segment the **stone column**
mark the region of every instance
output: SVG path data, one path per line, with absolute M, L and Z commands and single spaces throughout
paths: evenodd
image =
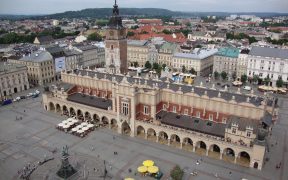
M 193 152 L 197 151 L 196 150 L 196 146 L 194 144 L 193 148 Z
M 147 131 L 146 133 L 145 131 L 145 139 L 147 139 L 148 135 Z
M 209 149 L 206 149 L 206 156 L 210 155 L 209 154 Z
M 223 151 L 220 151 L 220 160 L 222 160 L 223 156 Z
M 183 149 L 183 142 L 180 141 L 180 149 Z
M 170 141 L 171 141 L 168 137 L 167 141 L 168 139 L 168 146 L 170 146 Z
M 158 144 L 159 140 L 159 135 L 157 133 L 156 137 L 156 141 Z
M 237 158 L 239 157 L 235 155 L 234 160 L 235 165 L 237 162 Z

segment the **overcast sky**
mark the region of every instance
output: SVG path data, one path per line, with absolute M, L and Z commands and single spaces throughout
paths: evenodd
M 183 11 L 204 11 L 209 12 L 213 11 L 224 12 L 281 12 L 288 13 L 288 0 L 118 0 L 119 7 L 127 7 L 148 8 L 146 7 L 163 8 L 172 10 Z M 58 12 L 62 12 L 72 10 L 79 10 L 87 8 L 97 8 L 110 7 L 114 4 L 114 0 L 0 0 L 0 14 L 49 14 Z

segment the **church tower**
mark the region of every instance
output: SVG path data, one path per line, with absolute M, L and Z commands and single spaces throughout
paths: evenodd
M 124 74 L 127 73 L 128 66 L 127 65 L 127 33 L 125 27 L 123 27 L 122 23 L 122 19 L 119 15 L 119 11 L 118 6 L 116 0 L 115 1 L 115 3 L 113 7 L 113 13 L 109 21 L 109 22 L 108 26 L 106 30 L 105 51 L 106 68 L 108 72 L 116 73 L 120 73 Z

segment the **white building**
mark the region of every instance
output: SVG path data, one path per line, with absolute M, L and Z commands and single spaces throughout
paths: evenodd
M 288 79 L 288 51 L 287 49 L 283 49 L 264 47 L 256 47 L 256 46 L 251 49 L 247 58 L 247 74 L 249 77 L 253 77 L 253 75 L 259 75 L 259 77 L 263 79 L 267 77 L 268 77 L 272 80 L 271 81 L 268 85 L 275 86 L 276 86 L 276 82 L 280 76 L 285 83 L 287 83 Z
M 179 70 L 177 71 L 181 71 L 181 70 L 184 65 L 186 70 L 191 70 L 193 67 L 197 74 L 197 75 L 206 76 L 212 73 L 213 63 L 213 55 L 217 53 L 219 51 L 216 49 L 201 49 L 198 48 L 194 49 L 193 53 L 175 53 L 172 58 L 172 66 L 173 68 Z

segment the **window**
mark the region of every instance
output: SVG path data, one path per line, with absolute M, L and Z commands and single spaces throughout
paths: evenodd
M 232 130 L 233 135 L 234 134 L 236 134 L 236 129 L 234 127 Z
M 188 109 L 185 109 L 184 111 L 184 115 L 188 115 Z
M 249 130 L 246 135 L 248 137 L 252 136 L 251 135 L 251 132 Z
M 226 123 L 227 119 L 226 117 L 223 117 L 222 120 L 223 123 Z
M 213 121 L 213 114 L 209 114 L 209 120 L 212 121 Z
M 176 113 L 177 111 L 176 106 L 173 106 L 173 112 Z
M 121 113 L 125 115 L 126 117 L 129 113 L 129 104 L 126 102 L 122 102 L 122 107 L 121 111 L 122 109 Z
M 144 106 L 144 114 L 147 115 L 149 114 L 149 107 L 148 106 Z
M 196 113 L 196 117 L 199 118 L 200 118 L 200 112 L 198 110 Z
M 163 110 L 165 110 L 166 112 L 167 108 L 166 104 L 163 104 Z

